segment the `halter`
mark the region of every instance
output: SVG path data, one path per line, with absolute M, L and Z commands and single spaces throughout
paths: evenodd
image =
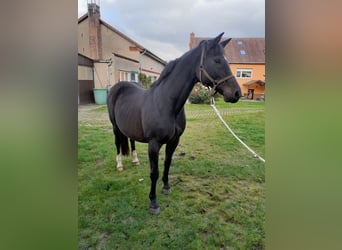
M 201 54 L 200 69 L 200 74 L 199 79 L 203 84 L 202 79 L 202 71 L 204 74 L 209 80 L 213 85 L 213 87 L 210 91 L 210 95 L 213 96 L 215 95 L 217 91 L 216 88 L 222 83 L 234 77 L 234 75 L 229 75 L 219 80 L 216 80 L 211 77 L 204 67 L 203 63 L 204 61 L 204 46 L 203 46 Z M 209 90 L 209 86 L 207 86 L 208 88 Z

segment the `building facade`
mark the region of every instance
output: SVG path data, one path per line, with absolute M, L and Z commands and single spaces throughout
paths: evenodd
M 83 86 L 81 81 L 93 79 L 93 84 L 92 88 L 108 88 L 120 81 L 138 81 L 138 74 L 143 72 L 146 76 L 150 76 L 153 80 L 157 79 L 166 64 L 166 62 L 133 40 L 104 21 L 100 17 L 100 6 L 92 1 L 88 5 L 88 12 L 78 19 L 78 55 L 89 59 L 93 61 L 92 73 L 88 66 L 78 64 L 79 84 L 79 93 L 87 91 L 93 91 L 88 86 Z M 79 96 L 79 103 L 88 102 Z

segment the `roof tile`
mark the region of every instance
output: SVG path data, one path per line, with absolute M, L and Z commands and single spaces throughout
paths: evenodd
M 232 38 L 232 39 L 225 48 L 225 54 L 230 64 L 231 63 L 241 63 L 252 64 L 250 63 L 265 64 L 265 38 Z M 190 49 L 195 48 L 202 40 L 206 40 L 211 38 L 207 38 L 190 36 Z M 245 54 L 240 52 L 242 49 L 246 52 Z M 224 38 L 221 40 L 225 40 L 228 38 Z

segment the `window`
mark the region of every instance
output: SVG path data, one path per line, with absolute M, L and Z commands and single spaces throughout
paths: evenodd
M 129 81 L 138 82 L 138 72 L 132 71 L 119 71 L 119 81 Z
M 242 45 L 244 43 L 241 41 L 237 41 L 237 45 Z
M 240 55 L 246 55 L 246 51 L 244 50 L 240 50 Z
M 130 72 L 130 81 L 137 82 L 138 82 L 138 73 L 136 72 Z
M 236 77 L 239 78 L 252 78 L 252 69 L 237 69 L 236 73 Z

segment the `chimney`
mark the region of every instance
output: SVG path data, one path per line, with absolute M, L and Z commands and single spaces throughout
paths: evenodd
M 100 15 L 100 6 L 96 3 L 100 1 L 91 0 L 88 0 L 88 8 L 89 30 L 89 37 L 90 57 L 93 59 L 101 59 L 102 57 L 102 40 L 101 36 Z
M 190 35 L 189 48 L 192 49 L 193 45 L 193 43 L 195 36 L 194 32 L 191 32 Z

